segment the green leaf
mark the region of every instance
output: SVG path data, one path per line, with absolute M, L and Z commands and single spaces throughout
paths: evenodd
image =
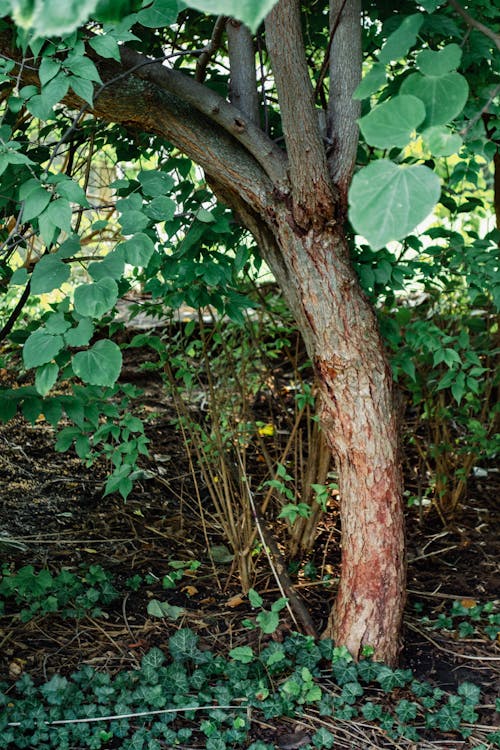
M 368 144 L 380 148 L 390 148 L 395 147 L 402 148 L 408 144 L 413 133 L 426 116 L 425 108 L 421 100 L 413 96 L 399 95 L 377 106 L 367 115 L 358 121 L 363 135 Z
M 50 201 L 51 195 L 48 191 L 35 183 L 32 189 L 24 199 L 22 220 L 26 222 L 38 217 L 44 210 Z
M 167 602 L 162 602 L 156 599 L 153 599 L 149 601 L 147 608 L 147 613 L 153 617 L 162 618 L 167 618 L 174 621 L 186 614 L 186 610 L 181 607 L 172 605 Z
M 58 0 L 44 0 L 44 2 L 32 2 L 25 0 L 10 0 L 14 22 L 25 29 L 31 29 L 36 37 L 45 36 L 60 36 L 71 32 L 84 22 L 97 6 L 98 0 Z
M 99 55 L 104 58 L 112 58 L 120 62 L 120 50 L 117 41 L 109 33 L 101 35 L 89 39 L 89 44 L 95 51 Z
M 262 598 L 258 593 L 258 592 L 253 589 L 249 589 L 248 596 L 250 603 L 253 608 L 257 608 L 261 607 L 263 603 L 263 599 Z
M 388 160 L 379 160 L 362 169 L 354 176 L 349 194 L 350 208 L 349 217 L 356 231 L 365 237 L 374 250 L 382 248 L 390 241 L 404 238 L 422 221 L 427 217 L 437 203 L 440 193 L 440 183 L 438 177 L 426 166 L 398 166 Z
M 462 138 L 456 133 L 452 132 L 444 126 L 435 126 L 425 130 L 422 134 L 422 138 L 426 146 L 433 156 L 440 157 L 448 157 L 458 152 L 463 144 Z
M 90 276 L 96 281 L 106 278 L 116 279 L 116 280 L 121 278 L 123 274 L 125 262 L 123 248 L 122 244 L 113 249 L 103 260 L 90 263 L 88 269 Z
M 421 50 L 417 56 L 416 60 L 416 64 L 422 74 L 431 77 L 435 76 L 439 77 L 456 70 L 461 62 L 462 54 L 462 50 L 458 45 L 453 43 L 448 45 L 437 51 L 426 49 Z
M 163 652 L 157 647 L 152 647 L 142 658 L 141 663 L 141 667 L 144 669 L 148 668 L 153 669 L 157 669 L 163 665 L 165 661 L 165 656 Z
M 78 377 L 85 382 L 92 385 L 109 386 L 113 385 L 119 377 L 122 365 L 122 356 L 119 347 L 113 342 L 109 340 L 99 340 L 88 350 L 75 354 L 72 361 L 73 370 Z
M 276 0 L 188 0 L 187 5 L 208 14 L 217 15 L 225 15 L 233 17 L 243 22 L 250 27 L 251 31 L 255 31 L 262 21 L 276 3 Z
M 38 73 L 41 85 L 44 86 L 53 78 L 58 74 L 61 68 L 61 64 L 60 61 L 56 60 L 52 57 L 44 57 L 41 62 Z
M 81 316 L 99 318 L 113 307 L 118 297 L 118 287 L 114 279 L 104 278 L 94 283 L 81 285 L 75 289 L 74 296 L 74 303 L 75 309 Z
M 142 211 L 134 210 L 127 210 L 121 214 L 119 221 L 121 225 L 123 235 L 132 235 L 148 226 L 149 222 L 148 218 Z
M 82 318 L 76 327 L 66 332 L 64 336 L 65 341 L 68 346 L 78 347 L 87 346 L 94 332 L 94 324 L 87 318 Z
M 152 197 L 163 196 L 171 191 L 175 183 L 173 177 L 169 174 L 165 172 L 154 170 L 148 171 L 140 171 L 138 174 L 138 179 L 141 184 L 144 195 Z
M 82 55 L 67 58 L 66 65 L 73 74 L 80 78 L 99 83 L 102 83 L 101 78 L 93 61 Z
M 255 658 L 254 652 L 250 646 L 240 646 L 230 650 L 229 655 L 231 658 L 244 664 L 251 663 Z
M 75 94 L 92 106 L 93 102 L 94 92 L 94 87 L 92 82 L 86 79 L 75 76 L 71 76 L 68 80 Z
M 84 191 L 78 183 L 71 179 L 69 178 L 57 182 L 57 193 L 62 197 L 81 206 L 88 207 L 89 204 Z
M 39 394 L 43 396 L 46 396 L 56 382 L 59 371 L 59 367 L 54 363 L 48 363 L 43 365 L 36 370 L 35 379 L 35 387 Z
M 26 368 L 31 368 L 43 365 L 49 362 L 62 350 L 64 343 L 62 336 L 49 334 L 46 330 L 39 328 L 30 335 L 26 341 L 23 348 L 23 361 Z
M 31 293 L 36 295 L 46 293 L 56 289 L 60 289 L 62 285 L 70 276 L 70 266 L 52 255 L 46 255 L 41 258 L 35 266 L 31 279 Z
M 123 250 L 125 259 L 126 262 L 134 266 L 139 266 L 146 267 L 149 261 L 154 252 L 154 245 L 152 240 L 146 234 L 138 232 L 132 238 L 122 243 L 120 246 Z
M 206 223 L 211 223 L 215 222 L 215 218 L 212 212 L 204 208 L 200 208 L 196 213 L 196 219 L 201 222 Z
M 271 634 L 275 631 L 279 624 L 279 616 L 277 612 L 264 610 L 257 615 L 256 620 L 260 627 L 263 633 L 267 634 Z
M 171 25 L 177 20 L 178 11 L 177 0 L 154 0 L 154 2 L 146 8 L 140 11 L 137 15 L 138 22 L 144 26 L 151 28 L 159 28 Z
M 382 87 L 386 82 L 386 68 L 384 64 L 380 63 L 375 63 L 367 74 L 363 78 L 353 93 L 353 98 L 357 100 L 365 99 Z
M 440 77 L 430 77 L 415 73 L 408 77 L 401 86 L 400 93 L 416 96 L 425 104 L 426 116 L 421 128 L 447 124 L 452 121 L 462 110 L 468 98 L 469 87 L 465 78 L 456 71 Z
M 169 649 L 174 661 L 184 661 L 194 657 L 198 654 L 198 650 L 197 645 L 198 641 L 198 637 L 193 631 L 188 628 L 182 628 L 169 638 Z
M 422 14 L 414 14 L 404 18 L 399 26 L 387 39 L 379 54 L 379 62 L 385 64 L 398 60 L 405 57 L 411 47 L 415 44 L 418 33 L 424 20 Z
M 221 564 L 226 563 L 232 562 L 234 559 L 234 554 L 224 545 L 215 545 L 210 547 L 210 553 L 214 561 Z
M 156 221 L 171 221 L 174 217 L 177 205 L 175 201 L 169 198 L 162 196 L 160 196 L 153 199 L 144 209 L 147 216 Z
M 71 225 L 72 211 L 69 201 L 65 198 L 60 198 L 50 202 L 44 213 L 46 218 L 54 225 L 69 234 L 71 234 L 72 229 Z
M 45 326 L 48 332 L 52 334 L 63 334 L 71 327 L 71 323 L 65 319 L 64 313 L 63 311 L 59 311 L 52 314 L 47 318 L 45 322 Z

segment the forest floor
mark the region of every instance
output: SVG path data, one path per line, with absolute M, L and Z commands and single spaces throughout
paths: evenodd
M 156 373 L 137 371 L 134 382 L 144 390 L 139 404 L 142 416 L 149 416 L 150 455 L 141 462 L 146 472 L 125 503 L 117 494 L 102 498 L 106 467 L 102 462 L 87 470 L 73 452 L 55 453 L 53 429 L 42 418 L 32 425 L 20 417 L 0 428 L 0 552 L 3 561 L 16 570 L 25 565 L 57 571 L 98 564 L 111 574 L 121 597 L 107 607 L 105 616 L 70 620 L 51 614 L 22 623 L 8 608 L 0 620 L 0 680 L 15 681 L 24 671 L 41 683 L 57 672 L 68 674 L 85 663 L 112 673 L 136 667 L 142 655 L 152 647 L 165 648 L 169 636 L 176 628 L 189 626 L 199 634 L 201 647 L 226 653 L 233 647 L 255 641 L 256 635 L 242 627 L 242 620 L 253 614 L 231 562 L 213 562 L 208 552 L 186 450 L 172 422 L 173 408 Z M 433 621 L 448 612 L 453 601 L 461 601 L 465 608 L 499 599 L 500 473 L 491 465 L 469 481 L 466 499 L 452 523 L 444 526 L 432 508 L 407 510 L 408 588 L 401 666 L 412 669 L 417 679 L 428 680 L 446 690 L 453 690 L 464 680 L 480 685 L 483 702 L 492 708 L 500 686 L 500 641 L 477 632 L 469 638 L 458 637 L 456 630 L 429 628 L 422 619 L 425 614 Z M 313 553 L 306 559 L 317 578 L 295 577 L 296 589 L 311 614 L 318 633 L 323 630 L 336 587 L 323 580 L 325 570 L 338 575 L 338 531 L 327 518 Z M 283 724 L 262 723 L 254 729 L 255 735 L 282 748 L 299 747 L 307 741 L 307 723 L 287 719 Z M 268 603 L 281 596 L 263 553 L 257 561 L 253 586 Z M 174 622 L 148 615 L 147 606 L 153 597 L 182 608 L 182 616 Z M 176 587 L 166 592 L 160 584 L 174 559 L 186 562 L 185 574 Z M 448 743 L 440 734 L 439 748 L 473 747 L 450 733 Z M 137 574 L 148 580 L 135 591 L 125 588 L 126 580 Z M 480 722 L 493 726 L 500 716 L 490 709 L 480 713 Z M 208 529 L 210 545 L 225 545 L 213 522 Z M 137 351 L 127 365 L 128 375 L 140 358 Z M 373 738 L 370 745 L 355 746 L 385 747 L 385 740 Z M 284 609 L 281 628 L 291 629 Z M 210 516 L 209 496 L 201 498 Z M 188 570 L 191 561 L 200 563 L 196 570 Z M 421 747 L 402 742 L 397 747 Z

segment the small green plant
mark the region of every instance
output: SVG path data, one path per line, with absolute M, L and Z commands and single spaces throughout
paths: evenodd
M 248 593 L 249 600 L 252 608 L 261 610 L 256 617 L 256 624 L 250 620 L 247 619 L 242 622 L 247 628 L 252 629 L 258 626 L 264 634 L 269 634 L 274 633 L 279 624 L 279 612 L 287 606 L 288 600 L 283 597 L 280 598 L 273 603 L 270 610 L 263 608 L 263 599 L 254 589 L 250 589 Z
M 18 614 L 21 621 L 26 622 L 36 617 L 57 613 L 66 618 L 80 618 L 87 614 L 95 617 L 103 615 L 103 606 L 107 606 L 119 596 L 112 582 L 112 576 L 99 565 L 92 565 L 78 575 L 66 569 L 55 575 L 45 568 L 37 572 L 31 564 L 14 571 L 3 565 L 0 583 L 0 603 L 5 609 L 12 601 L 19 610 Z
M 453 602 L 447 611 L 439 613 L 434 619 L 427 615 L 421 616 L 420 621 L 428 627 L 435 630 L 443 630 L 455 631 L 460 638 L 465 638 L 480 635 L 486 635 L 490 640 L 495 641 L 500 637 L 500 610 L 498 602 L 479 603 L 471 599 L 461 599 Z M 415 609 L 421 612 L 423 604 L 415 603 Z

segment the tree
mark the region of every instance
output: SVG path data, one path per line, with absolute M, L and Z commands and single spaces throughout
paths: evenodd
M 495 110 L 491 73 L 498 35 L 491 24 L 478 22 L 453 1 L 438 12 L 439 2 L 368 3 L 363 11 L 359 0 L 317 2 L 301 5 L 295 0 L 279 0 L 278 5 L 249 3 L 252 29 L 224 15 L 209 27 L 208 18 L 184 9 L 178 21 L 176 2 L 130 3 L 84 3 L 78 17 L 39 2 L 33 8 L 11 0 L 14 19 L 28 30 L 16 32 L 8 21 L 0 33 L 5 108 L 0 166 L 4 173 L 4 214 L 15 218 L 3 228 L 7 260 L 31 230 L 40 233 L 47 249 L 36 265 L 18 304 L 6 325 L 8 334 L 32 285 L 43 291 L 60 285 L 69 275 L 67 260 L 77 256 L 74 243 L 81 219 L 72 225 L 71 204 L 79 206 L 77 217 L 87 205 L 75 181 L 52 174 L 62 145 L 89 136 L 88 115 L 123 127 L 148 149 L 152 141 L 141 140 L 143 133 L 168 141 L 204 169 L 210 188 L 253 236 L 295 316 L 319 381 L 321 427 L 335 458 L 340 478 L 342 535 L 342 577 L 327 632 L 358 657 L 365 646 L 373 646 L 377 659 L 395 663 L 405 596 L 404 528 L 398 430 L 392 378 L 374 308 L 361 287 L 352 254 L 364 235 L 374 251 L 407 236 L 439 200 L 438 159 L 455 153 L 463 146 L 457 128 L 472 144 L 474 137 L 496 154 L 497 127 L 488 119 Z M 37 368 L 39 393 L 45 395 L 62 369 L 97 387 L 110 385 L 117 379 L 121 360 L 113 342 L 101 342 L 69 359 L 66 346 L 88 346 L 90 328 L 68 337 L 66 325 L 59 320 L 29 336 L 24 347 L 25 364 Z M 124 261 L 146 267 L 158 255 L 147 229 L 122 233 L 132 235 L 113 256 L 119 271 L 93 269 L 93 283 L 77 289 L 74 321 L 80 328 L 109 309 L 117 298 Z M 33 120 L 63 129 L 51 152 L 31 141 Z M 466 77 L 457 72 L 463 54 L 457 40 L 469 51 L 468 69 L 482 85 L 470 98 Z M 195 7 L 241 16 L 240 4 L 200 2 Z M 262 30 L 253 9 L 269 11 Z M 68 35 L 62 40 L 44 38 L 59 29 Z M 149 186 L 149 196 L 161 197 L 166 191 Z M 104 128 L 98 135 L 101 146 L 109 136 Z M 140 207 L 126 206 L 139 221 Z M 255 60 L 260 55 L 259 92 Z M 360 84 L 363 58 L 367 74 Z M 477 72 L 479 57 L 487 63 Z M 13 271 L 4 263 L 5 278 Z M 224 65 L 229 61 L 229 86 Z M 359 147 L 358 120 L 363 134 Z

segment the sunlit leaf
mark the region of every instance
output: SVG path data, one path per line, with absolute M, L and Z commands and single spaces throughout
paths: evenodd
M 467 100 L 469 89 L 466 79 L 456 71 L 440 77 L 430 77 L 415 73 L 409 76 L 403 83 L 400 90 L 401 94 L 408 94 L 419 98 L 424 103 L 426 111 L 426 117 L 422 125 L 423 128 L 446 124 L 450 122 L 461 112 Z
M 373 249 L 377 250 L 383 247 L 390 241 L 404 238 L 422 221 L 427 217 L 437 203 L 440 193 L 440 183 L 438 177 L 426 166 L 399 166 L 388 160 L 379 160 L 362 169 L 354 176 L 349 196 L 350 208 L 349 217 L 356 231 L 365 237 Z
M 377 106 L 367 115 L 359 120 L 360 129 L 367 143 L 378 148 L 388 148 L 395 147 L 402 148 L 409 143 L 412 133 L 424 119 L 426 114 L 422 101 L 415 96 L 399 95 Z

